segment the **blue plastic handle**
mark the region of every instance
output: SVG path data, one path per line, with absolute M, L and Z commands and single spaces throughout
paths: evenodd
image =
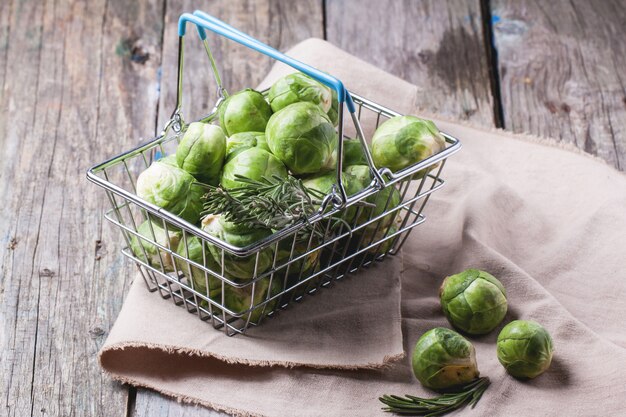
M 178 33 L 181 38 L 186 35 L 186 22 L 191 22 L 197 26 L 199 35 L 202 40 L 206 39 L 206 29 L 273 58 L 286 64 L 304 73 L 314 79 L 334 89 L 337 93 L 338 99 L 340 103 L 345 102 L 351 114 L 355 112 L 355 107 L 351 97 L 341 81 L 323 72 L 290 57 L 236 29 L 218 19 L 204 13 L 196 11 L 196 14 L 185 13 L 180 16 L 178 27 Z
M 239 30 L 217 18 L 206 13 L 200 10 L 193 11 L 193 15 L 199 17 L 204 20 L 213 23 L 222 27 L 227 30 L 229 30 L 242 36 L 249 39 L 250 41 L 261 44 L 263 43 L 247 34 Z M 207 37 L 204 28 L 197 26 L 198 31 L 201 38 L 203 40 Z M 268 45 L 266 46 L 276 50 Z

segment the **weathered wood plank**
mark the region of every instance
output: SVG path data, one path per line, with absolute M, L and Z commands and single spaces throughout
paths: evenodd
M 220 0 L 201 5 L 202 9 L 256 38 L 283 51 L 298 42 L 310 37 L 323 37 L 323 14 L 321 1 L 309 1 L 265 0 L 261 1 L 243 0 Z M 258 84 L 273 65 L 271 59 L 210 35 L 209 41 L 220 69 L 224 85 L 231 92 Z M 185 116 L 188 121 L 208 112 L 213 106 L 216 98 L 215 86 L 204 50 L 194 31 L 188 31 L 192 36 L 186 36 L 185 57 Z M 168 1 L 165 23 L 163 62 L 163 79 L 159 112 L 159 124 L 160 128 L 169 117 L 175 104 L 177 49 L 176 21 L 182 12 L 194 10 L 198 5 L 190 0 L 182 2 Z M 168 416 L 220 416 L 224 414 L 202 408 L 180 403 L 146 390 L 138 389 L 131 415 L 151 417 Z
M 0 250 L 0 342 L 2 377 L 2 416 L 57 415 L 124 416 L 126 411 L 127 389 L 105 377 L 98 365 L 96 355 L 121 306 L 128 282 L 135 270 L 120 254 L 120 234 L 108 225 L 103 225 L 102 213 L 108 205 L 103 192 L 85 181 L 85 171 L 88 166 L 134 144 L 138 134 L 151 135 L 154 129 L 157 103 L 156 82 L 160 56 L 162 2 L 148 0 L 131 4 L 123 0 L 73 1 L 21 1 L 2 2 L 0 40 L 8 39 L 5 50 L 0 50 L 3 84 L 0 105 L 1 192 L 5 199 L 0 218 L 1 241 Z
M 571 143 L 584 150 L 600 157 L 621 170 L 626 169 L 626 58 L 626 4 L 621 0 L 586 1 L 582 0 L 539 2 L 523 2 L 507 0 L 491 0 L 495 43 L 497 48 L 505 127 L 518 132 L 527 132 Z
M 160 416 L 175 417 L 226 417 L 227 414 L 209 409 L 203 406 L 192 405 L 175 401 L 165 397 L 158 393 L 151 391 L 142 389 L 138 389 L 137 394 L 137 401 L 134 406 L 131 416 L 162 417 Z
M 493 105 L 479 0 L 436 0 L 424 1 L 396 0 L 384 2 L 373 0 L 328 0 L 326 9 L 327 39 L 349 52 L 373 64 L 418 86 L 422 92 L 417 98 L 417 106 L 425 110 L 490 126 L 494 124 Z
M 203 10 L 227 22 L 235 27 L 268 44 L 284 51 L 298 42 L 312 36 L 323 37 L 323 18 L 321 1 L 317 0 L 295 2 L 280 0 L 265 0 L 261 1 L 241 0 L 234 1 L 220 0 L 203 5 Z M 209 42 L 218 65 L 223 83 L 230 93 L 258 84 L 268 72 L 273 63 L 272 59 L 215 35 L 209 37 Z M 216 85 L 208 64 L 208 60 L 201 43 L 193 30 L 185 39 L 185 54 L 184 95 L 183 108 L 186 120 L 190 121 L 210 111 L 216 101 Z M 186 11 L 193 11 L 198 5 L 192 1 L 176 2 L 168 2 L 165 24 L 163 59 L 163 84 L 159 109 L 159 126 L 163 126 L 171 114 L 175 104 L 178 39 L 176 29 L 176 23 L 180 14 Z

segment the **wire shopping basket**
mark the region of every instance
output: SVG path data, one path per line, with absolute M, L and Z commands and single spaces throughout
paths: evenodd
M 94 166 L 86 172 L 88 179 L 104 189 L 111 204 L 104 217 L 120 228 L 127 244 L 122 253 L 136 263 L 149 290 L 158 293 L 229 335 L 243 333 L 252 326 L 256 326 L 290 304 L 331 285 L 344 277 L 398 252 L 414 228 L 426 221 L 423 212 L 431 194 L 445 185 L 441 174 L 447 158 L 460 149 L 460 141 L 441 131 L 447 145 L 440 152 L 397 172 L 375 166 L 366 140 L 381 123 L 400 114 L 346 90 L 338 79 L 291 58 L 203 12 L 181 15 L 178 28 L 179 36 L 177 99 L 175 110 L 160 135 L 146 143 Z M 194 24 L 203 43 L 218 86 L 218 99 L 213 110 L 199 120 L 209 123 L 217 118 L 217 110 L 226 93 L 206 38 L 207 30 L 280 61 L 333 89 L 337 95 L 338 131 L 336 182 L 331 192 L 323 199 L 320 209 L 307 219 L 283 228 L 245 247 L 235 246 L 209 233 L 202 226 L 192 224 L 137 196 L 136 188 L 138 175 L 150 166 L 156 155 L 173 154 L 187 127 L 182 114 L 183 50 L 187 23 Z M 362 146 L 372 179 L 371 184 L 353 195 L 348 195 L 343 178 L 344 106 L 350 115 L 354 133 Z M 233 266 L 247 266 L 248 276 L 229 273 Z M 202 222 L 213 222 L 215 217 L 208 215 Z M 350 221 L 334 222 L 338 215 Z M 303 233 L 316 227 L 319 233 Z

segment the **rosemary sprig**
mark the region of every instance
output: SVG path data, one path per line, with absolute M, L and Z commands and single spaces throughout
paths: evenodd
M 446 393 L 434 398 L 422 398 L 410 395 L 404 397 L 393 395 L 384 395 L 378 399 L 388 407 L 383 407 L 383 410 L 403 415 L 410 415 L 431 417 L 436 416 L 440 416 L 468 405 L 474 407 L 490 384 L 490 380 L 486 377 L 482 377 L 471 382 L 450 393 Z
M 276 176 L 269 178 L 263 177 L 260 181 L 237 175 L 236 179 L 245 185 L 228 190 L 224 188 L 201 184 L 208 189 L 205 195 L 204 214 L 222 214 L 226 220 L 252 228 L 261 227 L 275 229 L 281 229 L 301 221 L 308 222 L 308 217 L 316 212 L 324 196 L 313 190 L 306 188 L 299 179 L 290 176 L 283 178 Z

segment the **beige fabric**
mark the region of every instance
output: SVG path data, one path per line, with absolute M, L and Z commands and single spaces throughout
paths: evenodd
M 436 290 L 444 276 L 473 266 L 487 270 L 501 279 L 508 292 L 510 308 L 504 323 L 516 318 L 538 320 L 554 337 L 556 351 L 551 370 L 533 381 L 521 382 L 508 377 L 496 359 L 494 342 L 498 332 L 474 339 L 480 371 L 494 382 L 476 408 L 464 411 L 464 415 L 549 415 L 556 416 L 623 415 L 626 390 L 622 373 L 626 362 L 626 237 L 626 177 L 592 158 L 498 132 L 437 120 L 439 127 L 463 140 L 463 149 L 449 160 L 444 171 L 447 186 L 433 195 L 426 210 L 427 222 L 414 231 L 398 258 L 402 268 L 402 326 L 405 352 L 410 352 L 419 335 L 434 326 L 448 326 L 440 311 Z M 194 319 L 182 320 L 156 296 L 134 287 L 102 353 L 101 364 L 113 377 L 123 381 L 152 388 L 184 400 L 243 415 L 292 416 L 356 416 L 383 415 L 377 397 L 385 393 L 429 395 L 411 374 L 409 355 L 386 370 L 341 370 L 233 365 L 216 359 L 146 348 L 115 350 L 111 348 L 124 342 L 161 343 L 168 333 L 184 336 Z M 296 46 L 289 54 L 340 77 L 349 89 L 401 112 L 412 113 L 416 88 L 360 61 L 320 40 L 308 40 Z M 394 263 L 383 263 L 369 272 L 381 280 L 392 280 Z M 324 296 L 343 294 L 347 297 L 356 278 L 341 284 Z M 179 349 L 199 348 L 189 331 Z M 368 337 L 374 349 L 388 333 Z M 172 317 L 159 323 L 141 317 L 164 317 L 164 313 Z M 323 301 L 321 296 L 298 307 Z M 348 353 L 362 346 L 343 346 Z M 283 313 L 298 318 L 297 309 Z M 237 357 L 237 351 L 225 356 Z
M 401 259 L 397 257 L 385 263 L 384 270 L 390 276 L 383 280 L 379 276 L 381 268 L 371 268 L 356 279 L 347 278 L 335 283 L 333 288 L 319 293 L 282 311 L 275 317 L 264 321 L 261 326 L 250 328 L 244 336 L 229 337 L 187 312 L 186 308 L 174 305 L 172 299 L 164 300 L 156 293 L 150 293 L 140 276 L 134 281 L 115 325 L 111 331 L 103 351 L 133 357 L 148 347 L 171 353 L 183 353 L 214 357 L 229 363 L 240 363 L 258 366 L 280 365 L 290 367 L 303 365 L 322 368 L 329 367 L 346 369 L 363 368 L 379 368 L 404 356 L 400 315 L 400 291 Z

